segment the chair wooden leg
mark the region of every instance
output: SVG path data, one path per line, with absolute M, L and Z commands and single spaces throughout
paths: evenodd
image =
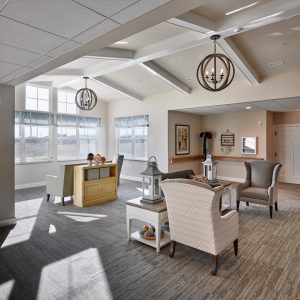
M 235 255 L 236 257 L 238 254 L 238 239 L 237 239 L 233 242 Z
M 175 241 L 171 241 L 169 253 L 169 257 L 171 258 L 175 257 L 174 256 L 175 251 L 176 243 Z
M 275 211 L 278 211 L 278 205 L 276 201 L 275 206 Z
M 249 202 L 246 202 L 246 206 L 249 206 Z
M 269 206 L 270 219 L 271 218 L 272 220 L 273 206 Z
M 240 200 L 239 202 L 237 199 L 236 204 L 236 210 L 239 211 Z
M 62 203 L 64 207 L 65 206 L 64 197 L 60 198 L 62 199 Z
M 50 198 L 50 194 L 47 194 L 47 202 L 49 202 Z
M 219 259 L 219 255 L 213 255 L 214 268 L 211 273 L 211 275 L 215 276 L 217 275 L 218 263 Z

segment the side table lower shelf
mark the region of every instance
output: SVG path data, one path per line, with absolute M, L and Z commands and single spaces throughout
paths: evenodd
M 144 238 L 141 237 L 139 231 L 136 231 L 132 233 L 130 237 L 132 239 L 130 240 L 135 240 L 143 243 L 152 247 L 156 248 L 156 240 L 148 240 Z M 171 239 L 170 238 L 170 233 L 165 231 L 163 237 L 160 238 L 160 248 L 170 243 Z

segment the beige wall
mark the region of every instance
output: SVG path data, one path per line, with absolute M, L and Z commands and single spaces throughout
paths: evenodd
M 286 112 L 274 113 L 274 124 L 278 125 L 279 124 L 300 124 L 300 111 L 295 111 L 291 112 Z
M 168 171 L 169 166 L 168 163 L 169 150 L 168 143 L 168 111 L 177 109 L 210 106 L 221 104 L 237 103 L 241 102 L 254 101 L 283 98 L 296 97 L 300 95 L 300 86 L 297 81 L 300 76 L 300 71 L 268 77 L 258 85 L 252 86 L 245 80 L 233 82 L 229 87 L 222 91 L 215 93 L 207 91 L 200 87 L 193 90 L 191 94 L 187 96 L 175 91 L 167 93 L 155 95 L 146 98 L 142 101 L 128 100 L 114 102 L 110 102 L 108 106 L 108 150 L 110 158 L 116 151 L 114 126 L 114 117 L 126 116 L 142 114 L 149 114 L 150 121 L 149 134 L 149 156 L 154 155 L 158 158 L 159 168 L 164 172 Z M 122 175 L 136 177 L 140 177 L 139 172 L 145 168 L 145 162 L 125 161 Z M 240 171 L 240 162 L 236 168 Z M 231 169 L 235 174 L 235 165 Z M 229 126 L 225 126 L 222 130 L 226 130 Z M 242 173 L 238 171 L 236 177 Z M 264 134 L 266 134 L 266 129 L 264 129 Z M 259 152 L 263 149 L 259 148 Z M 259 147 L 261 146 L 259 140 Z
M 187 113 L 175 112 L 170 111 L 168 114 L 168 153 L 169 161 L 171 157 L 180 157 L 181 155 L 175 155 L 175 124 L 190 125 L 190 155 L 182 155 L 184 156 L 194 155 L 198 155 L 202 153 L 202 149 L 200 136 L 202 124 L 202 117 L 198 115 L 188 114 Z M 200 160 L 195 160 L 197 161 L 192 161 L 173 163 L 172 164 L 169 162 L 169 172 L 186 169 L 193 169 L 196 175 L 202 172 L 202 165 Z
M 214 137 L 209 142 L 209 152 L 217 156 L 255 157 L 266 158 L 266 120 L 267 120 L 265 111 L 256 111 L 254 112 L 247 111 L 243 112 L 203 116 L 203 131 L 211 131 Z M 243 178 L 244 174 L 244 167 L 242 162 L 230 161 L 218 161 L 218 176 L 236 178 Z M 253 136 L 257 137 L 257 155 L 241 155 L 241 139 L 246 136 Z M 221 145 L 220 141 L 222 132 L 225 132 L 227 129 L 235 135 L 235 145 L 230 153 L 227 154 L 221 151 Z
M 266 137 L 267 151 L 266 155 L 266 159 L 269 160 L 273 161 L 274 157 L 273 158 L 274 148 L 274 135 L 273 131 L 274 121 L 274 113 L 272 112 L 267 112 L 267 120 Z
M 1 153 L 0 162 L 0 168 L 2 176 L 0 182 L 0 227 L 8 225 L 15 223 L 14 194 L 14 100 L 15 96 L 14 91 L 14 87 L 0 84 L 0 155 Z

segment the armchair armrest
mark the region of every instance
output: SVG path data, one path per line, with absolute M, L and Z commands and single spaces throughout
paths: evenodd
M 224 221 L 231 220 L 229 219 L 234 218 L 235 214 L 237 216 L 238 214 L 236 210 L 232 210 L 230 211 L 224 215 L 222 216 L 221 217 L 222 220 Z

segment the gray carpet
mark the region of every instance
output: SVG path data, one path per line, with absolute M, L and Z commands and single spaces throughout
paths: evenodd
M 48 204 L 45 200 L 45 188 L 39 188 L 16 191 L 16 215 L 19 223 L 11 230 L 0 230 L 0 299 L 300 299 L 300 185 L 280 184 L 279 201 L 279 212 L 274 212 L 273 220 L 269 219 L 269 212 L 267 207 L 251 204 L 249 208 L 242 202 L 240 209 L 240 232 L 239 257 L 234 256 L 233 247 L 229 247 L 221 255 L 221 261 L 217 277 L 210 276 L 212 263 L 210 255 L 182 245 L 178 245 L 174 259 L 168 258 L 168 246 L 164 247 L 159 255 L 155 249 L 134 241 L 128 243 L 126 235 L 125 201 L 140 195 L 139 184 L 122 180 L 119 190 L 119 199 L 108 203 L 83 209 L 75 207 L 68 200 L 65 207 L 51 199 Z

